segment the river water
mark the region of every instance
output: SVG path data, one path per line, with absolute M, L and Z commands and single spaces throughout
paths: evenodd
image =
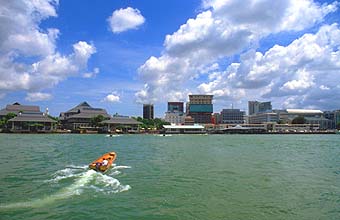
M 0 220 L 17 219 L 33 220 L 44 219 L 145 219 L 150 220 L 155 219 L 207 219 L 260 219 L 328 219 L 340 220 L 340 135 L 175 135 L 169 136 L 147 135 L 125 135 L 109 137 L 101 135 L 52 134 L 48 135 L 12 134 L 0 134 Z M 108 151 L 115 151 L 117 155 L 114 167 L 104 174 L 87 169 L 87 164 Z

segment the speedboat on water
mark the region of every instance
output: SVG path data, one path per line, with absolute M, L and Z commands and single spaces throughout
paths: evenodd
M 91 163 L 89 164 L 89 168 L 94 170 L 102 172 L 106 172 L 112 165 L 114 161 L 116 158 L 116 153 L 114 152 L 110 152 L 103 155 Z

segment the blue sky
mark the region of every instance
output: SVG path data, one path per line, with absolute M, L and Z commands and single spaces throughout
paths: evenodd
M 340 109 L 340 28 L 337 24 L 340 20 L 340 4 L 336 1 L 298 0 L 300 1 L 279 0 L 274 2 L 267 0 L 253 0 L 239 1 L 235 0 L 137 1 L 118 0 L 110 1 L 70 0 L 51 0 L 31 1 L 16 0 L 12 1 L 1 1 L 0 12 L 3 19 L 0 20 L 0 107 L 16 102 L 24 104 L 41 106 L 42 111 L 48 107 L 52 115 L 56 116 L 85 100 L 94 107 L 102 107 L 112 114 L 116 113 L 133 116 L 142 116 L 142 103 L 154 103 L 156 116 L 163 117 L 168 101 L 187 101 L 188 94 L 214 94 L 214 112 L 219 112 L 224 108 L 234 107 L 247 110 L 247 100 L 272 101 L 274 108 L 315 108 L 323 110 L 331 110 Z

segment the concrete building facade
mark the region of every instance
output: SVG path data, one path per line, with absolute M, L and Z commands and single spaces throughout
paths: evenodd
M 181 112 L 175 111 L 177 112 L 166 112 L 165 115 L 165 119 L 164 119 L 165 121 L 170 123 L 173 124 L 184 124 L 186 115 L 182 112 Z
M 189 95 L 189 101 L 187 104 L 187 115 L 192 117 L 193 118 L 195 123 L 207 124 L 212 122 L 213 105 L 212 103 L 213 95 Z
M 248 101 L 248 115 L 253 115 L 259 113 L 268 112 L 272 111 L 272 106 L 270 101 L 266 102 L 250 101 Z
M 245 112 L 240 110 L 241 109 L 223 109 L 220 114 L 221 116 L 221 122 L 225 124 L 244 124 L 245 122 L 244 115 L 245 117 Z
M 250 124 L 254 124 L 271 123 L 277 123 L 279 120 L 279 115 L 276 113 L 272 112 L 268 112 L 266 113 L 259 113 L 251 115 L 248 116 L 248 123 Z
M 168 102 L 168 107 L 167 111 L 170 112 L 184 112 L 184 103 L 182 102 Z

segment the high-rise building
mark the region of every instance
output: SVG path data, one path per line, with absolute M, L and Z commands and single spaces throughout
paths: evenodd
M 251 115 L 259 113 L 269 112 L 272 111 L 272 106 L 270 101 L 268 102 L 249 101 L 248 102 L 248 114 Z
M 212 103 L 213 95 L 189 95 L 189 101 L 187 104 L 187 115 L 191 116 L 194 120 L 195 123 L 204 123 L 202 124 L 212 123 L 213 104 Z
M 245 120 L 244 118 L 245 112 L 240 110 L 241 109 L 224 109 L 221 111 L 221 115 L 222 123 L 227 124 L 243 124 Z
M 183 102 L 168 102 L 168 112 L 183 112 L 184 108 L 183 110 Z
M 153 104 L 143 104 L 143 119 L 153 119 L 154 117 L 154 108 Z
M 168 110 L 165 114 L 165 121 L 166 121 L 172 124 L 184 124 L 185 116 L 185 115 L 183 111 L 183 102 L 168 102 Z

